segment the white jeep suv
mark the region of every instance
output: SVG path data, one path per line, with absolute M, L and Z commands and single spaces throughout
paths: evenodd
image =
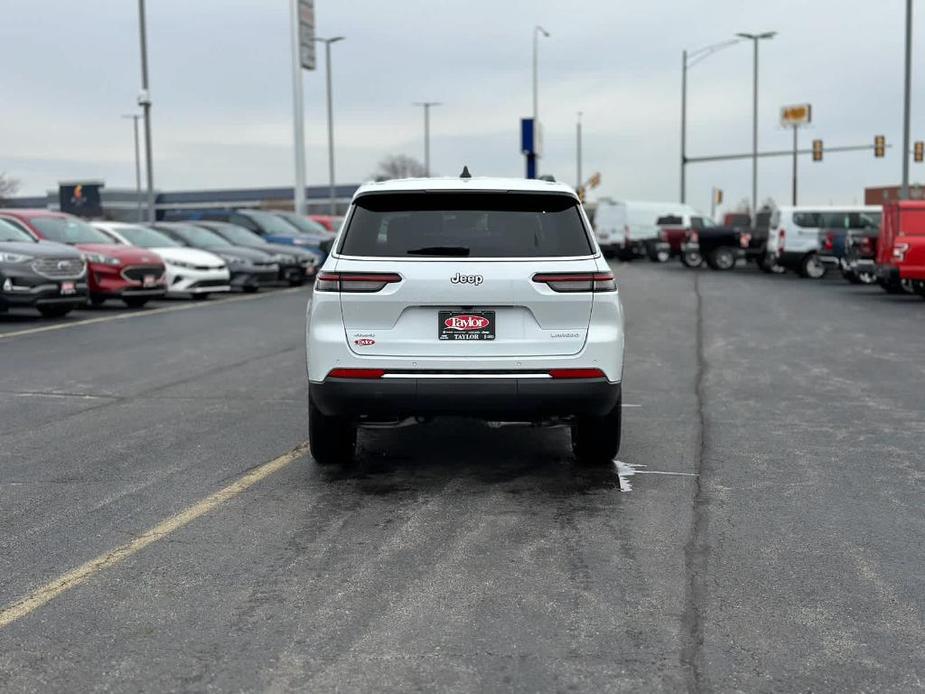
M 466 170 L 461 178 L 395 180 L 364 185 L 357 191 L 331 253 L 317 277 L 308 311 L 307 333 L 309 441 L 314 459 L 320 464 L 348 462 L 354 455 L 357 426 L 447 415 L 474 417 L 491 421 L 570 424 L 575 455 L 581 462 L 606 463 L 618 453 L 620 442 L 624 336 L 622 308 L 612 272 L 600 252 L 578 198 L 568 185 L 525 179 L 470 178 Z

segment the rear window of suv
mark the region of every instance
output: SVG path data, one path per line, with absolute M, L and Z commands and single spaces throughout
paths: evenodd
M 576 200 L 567 195 L 501 193 L 398 193 L 368 195 L 358 199 L 338 251 L 345 255 L 373 257 L 480 257 L 486 258 L 587 256 L 593 252 Z

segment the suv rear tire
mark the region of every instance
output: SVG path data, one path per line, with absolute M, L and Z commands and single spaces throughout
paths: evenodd
M 572 446 L 577 460 L 581 465 L 597 466 L 610 464 L 619 452 L 621 440 L 622 424 L 622 395 L 611 411 L 604 416 L 596 417 L 592 416 L 578 417 L 571 428 Z
M 326 465 L 349 464 L 354 459 L 356 440 L 356 425 L 345 418 L 325 415 L 316 407 L 309 392 L 308 403 L 309 445 L 312 456 L 318 465 Z
M 782 274 L 786 272 L 786 268 L 781 265 L 774 259 L 765 254 L 758 257 L 756 263 L 761 271 L 768 274 Z
M 736 255 L 732 248 L 725 246 L 720 246 L 709 252 L 706 257 L 706 262 L 711 269 L 719 271 L 730 271 L 734 269 L 736 264 Z

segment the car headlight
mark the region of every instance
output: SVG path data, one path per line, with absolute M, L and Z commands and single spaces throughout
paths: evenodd
M 9 252 L 0 252 L 0 262 L 11 263 L 23 263 L 31 260 L 35 257 L 29 255 Z
M 119 259 L 97 253 L 83 253 L 83 258 L 88 262 L 117 266 L 122 263 Z
M 187 262 L 174 260 L 166 260 L 165 258 L 165 263 L 169 266 L 185 269 L 195 269 L 196 265 Z

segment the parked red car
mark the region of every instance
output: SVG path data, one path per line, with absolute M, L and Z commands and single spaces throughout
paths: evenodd
M 165 267 L 161 258 L 148 249 L 113 244 L 109 237 L 77 217 L 44 209 L 0 209 L 0 218 L 27 231 L 37 238 L 71 245 L 79 249 L 87 262 L 90 302 L 98 306 L 108 299 L 121 299 L 128 307 L 141 307 L 151 299 L 164 296 L 166 290 Z
M 877 271 L 879 284 L 889 293 L 900 293 L 907 289 L 912 289 L 925 296 L 925 201 L 898 201 L 884 204 L 882 224 L 877 251 Z
M 345 217 L 340 216 L 316 214 L 308 215 L 309 219 L 320 224 L 331 233 L 336 233 L 338 230 L 344 218 Z

